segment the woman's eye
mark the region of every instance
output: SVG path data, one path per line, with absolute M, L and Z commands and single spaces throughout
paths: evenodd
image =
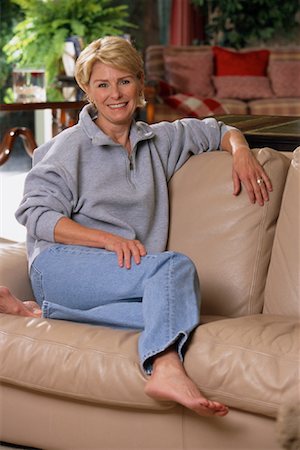
M 121 84 L 125 85 L 130 83 L 130 80 L 129 79 L 125 79 L 121 81 Z
M 103 88 L 107 87 L 107 83 L 99 83 L 98 87 Z

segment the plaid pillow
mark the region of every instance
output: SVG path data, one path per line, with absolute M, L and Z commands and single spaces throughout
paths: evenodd
M 211 116 L 217 114 L 224 114 L 228 113 L 220 103 L 214 99 L 197 96 L 190 94 L 182 94 L 178 93 L 164 98 L 164 102 L 171 107 L 180 111 L 186 114 L 190 117 L 197 118 L 201 118 L 207 116 Z

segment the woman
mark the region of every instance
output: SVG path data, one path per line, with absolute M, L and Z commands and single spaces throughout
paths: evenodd
M 232 153 L 234 194 L 239 194 L 241 182 L 245 185 L 251 201 L 263 205 L 267 199 L 271 184 L 263 169 L 252 155 L 243 136 L 238 130 L 228 127 L 212 118 L 204 120 L 186 119 L 170 123 L 166 122 L 149 126 L 133 119 L 136 108 L 144 104 L 143 90 L 144 82 L 143 63 L 137 51 L 126 40 L 116 37 L 107 37 L 91 43 L 79 56 L 76 66 L 76 80 L 87 95 L 90 104 L 83 108 L 78 124 L 62 133 L 35 151 L 33 168 L 27 176 L 23 200 L 16 214 L 18 220 L 27 227 L 28 236 L 27 240 L 30 275 L 34 293 L 40 308 L 37 312 L 35 303 L 23 304 L 4 288 L 1 303 L 3 308 L 14 313 L 83 322 L 120 328 L 141 330 L 139 342 L 139 352 L 142 369 L 149 375 L 145 390 L 148 395 L 159 400 L 173 400 L 191 409 L 200 415 L 225 416 L 229 410 L 225 405 L 205 398 L 185 372 L 182 363 L 190 334 L 199 323 L 199 291 L 197 274 L 193 263 L 185 256 L 177 253 L 165 251 L 168 232 L 168 181 L 191 155 L 219 148 Z

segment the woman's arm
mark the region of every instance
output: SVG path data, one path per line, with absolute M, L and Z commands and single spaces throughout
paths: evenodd
M 272 185 L 268 176 L 251 151 L 247 142 L 243 134 L 237 129 L 231 129 L 224 134 L 221 143 L 222 149 L 231 153 L 233 158 L 233 165 L 232 172 L 234 191 L 233 190 L 234 195 L 238 195 L 241 190 L 241 183 L 244 185 L 248 193 L 249 198 L 252 203 L 258 202 L 259 205 L 263 206 L 265 202 L 269 200 L 269 194 L 272 190 Z
M 103 231 L 86 227 L 77 223 L 71 219 L 63 216 L 57 223 L 54 229 L 54 236 L 55 242 L 70 245 L 80 245 L 98 248 L 102 248 L 116 253 L 119 266 L 130 269 L 131 265 L 131 258 L 132 256 L 136 264 L 140 264 L 141 257 L 146 255 L 146 249 L 140 241 L 136 240 L 131 240 Z

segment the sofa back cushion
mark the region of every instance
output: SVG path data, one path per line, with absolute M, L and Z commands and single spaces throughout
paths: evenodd
M 300 147 L 294 152 L 294 156 L 289 171 L 283 196 L 283 200 L 277 225 L 269 271 L 267 279 L 265 296 L 264 313 L 275 314 L 296 317 L 300 318 Z
M 272 88 L 277 97 L 300 97 L 300 47 L 296 48 L 281 48 L 275 49 L 271 52 L 268 70 L 269 77 L 271 82 Z
M 206 45 L 196 46 L 172 46 L 156 45 L 152 45 L 147 47 L 145 55 L 145 68 L 146 76 L 147 80 L 166 80 L 165 61 L 165 55 L 176 56 L 180 57 L 183 56 L 192 56 L 201 52 L 210 52 L 212 57 L 211 46 Z M 193 73 L 193 80 L 199 75 L 197 73 Z
M 213 67 L 213 55 L 211 49 L 205 51 L 201 50 L 190 52 L 186 51 L 184 52 L 170 48 L 166 48 L 164 51 L 164 57 L 165 79 L 175 88 L 177 92 L 199 95 L 203 97 L 212 97 L 214 94 L 214 88 L 212 83 Z
M 23 300 L 28 300 L 34 298 L 28 274 L 28 264 L 25 243 L 16 243 L 0 238 L 0 285 L 8 287 L 14 295 Z
M 193 157 L 175 174 L 170 183 L 170 230 L 168 248 L 186 254 L 194 261 L 199 274 L 202 297 L 202 313 L 207 315 L 238 316 L 260 313 L 263 307 L 265 284 L 272 246 L 276 222 L 278 216 L 286 175 L 290 161 L 283 155 L 271 149 L 266 148 L 255 151 L 256 155 L 270 177 L 274 185 L 274 190 L 270 196 L 270 201 L 263 207 L 251 204 L 244 189 L 238 197 L 232 195 L 231 164 L 231 156 L 226 152 L 212 152 Z

